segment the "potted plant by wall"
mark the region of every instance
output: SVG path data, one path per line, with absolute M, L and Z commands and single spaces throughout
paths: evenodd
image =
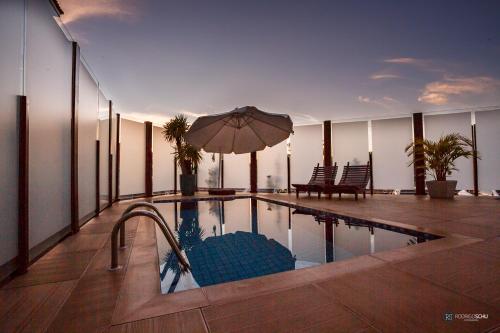
M 447 180 L 446 177 L 451 175 L 452 171 L 459 171 L 455 166 L 455 162 L 459 157 L 470 158 L 473 154 L 473 145 L 471 140 L 457 133 L 454 133 L 442 136 L 437 141 L 427 140 L 418 140 L 409 144 L 405 149 L 408 156 L 412 158 L 409 166 L 417 164 L 417 174 L 429 174 L 435 179 L 426 182 L 428 193 L 431 198 L 453 198 L 455 192 L 457 180 Z
M 177 163 L 181 169 L 180 182 L 181 192 L 183 196 L 187 196 L 194 195 L 196 188 L 196 176 L 195 171 L 202 158 L 200 151 L 185 141 L 184 136 L 189 129 L 189 125 L 187 119 L 184 115 L 177 115 L 168 122 L 164 124 L 162 133 L 165 139 L 172 144 L 174 144 L 174 153 Z

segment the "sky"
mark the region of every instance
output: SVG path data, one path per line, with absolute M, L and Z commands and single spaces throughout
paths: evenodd
M 193 119 L 197 116 L 223 112 L 247 105 L 253 105 L 264 111 L 290 114 L 296 124 L 318 123 L 324 120 L 335 120 L 394 116 L 416 112 L 428 112 L 500 105 L 500 1 L 372 1 L 274 0 L 230 1 L 110 0 L 59 0 L 65 13 L 61 18 L 80 46 L 82 53 L 96 75 L 108 98 L 112 99 L 118 112 L 140 120 L 164 121 L 180 112 Z

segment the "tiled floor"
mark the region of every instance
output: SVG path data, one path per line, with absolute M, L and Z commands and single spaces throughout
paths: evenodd
M 500 328 L 500 202 L 490 198 L 457 198 L 451 201 L 409 196 L 389 196 L 379 195 L 355 202 L 350 198 L 336 199 L 296 198 L 288 195 L 261 195 L 275 200 L 297 202 L 305 206 L 441 234 L 447 237 L 414 246 L 305 269 L 223 284 L 166 295 L 160 293 L 155 229 L 151 221 L 137 219 L 127 226 L 127 247 L 118 254 L 122 270 L 109 272 L 110 248 L 110 233 L 114 222 L 130 202 L 116 204 L 83 227 L 79 234 L 69 237 L 34 264 L 26 275 L 18 277 L 0 289 L 0 332 L 277 332 L 489 332 Z M 444 313 L 486 313 L 489 318 L 476 322 L 444 321 Z

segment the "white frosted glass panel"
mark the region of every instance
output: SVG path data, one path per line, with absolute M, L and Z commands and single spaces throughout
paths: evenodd
M 311 125 L 307 126 L 300 126 L 294 127 L 294 133 L 291 137 L 291 183 L 307 183 L 311 176 L 313 169 L 318 163 L 322 166 L 323 158 L 323 146 L 322 125 Z
M 412 122 L 411 118 L 400 118 L 396 119 L 392 119 L 372 121 L 373 166 L 373 176 L 374 188 L 379 189 L 414 189 L 413 171 L 413 167 L 408 167 L 408 163 L 409 159 L 404 151 L 406 145 L 412 141 Z
M 481 158 L 478 162 L 478 172 L 479 190 L 488 192 L 494 189 L 500 191 L 500 150 L 499 146 L 500 142 L 500 110 L 496 110 L 494 111 L 488 111 L 476 112 L 477 146 Z
M 100 183 L 100 202 L 101 208 L 108 204 L 109 182 L 109 175 L 108 171 L 109 159 L 109 140 L 110 136 L 109 129 L 109 101 L 105 97 L 102 92 L 99 91 L 99 130 L 100 152 L 100 167 L 99 165 L 100 173 L 99 177 Z
M 55 13 L 49 1 L 29 0 L 28 4 L 27 25 L 26 94 L 29 100 L 30 144 L 29 201 L 30 229 L 30 246 L 33 247 L 57 232 L 70 225 L 70 161 L 71 79 L 72 51 L 71 44 L 66 38 L 53 18 Z
M 165 191 L 174 189 L 174 150 L 170 144 L 164 138 L 162 134 L 162 128 L 158 127 L 153 127 L 153 191 Z
M 257 172 L 258 184 L 257 182 L 258 189 L 285 189 L 287 186 L 287 171 L 286 140 L 274 146 L 265 148 L 263 151 L 257 151 Z
M 426 139 L 437 140 L 443 135 L 457 132 L 471 139 L 471 115 L 468 113 L 461 113 L 438 115 L 424 116 L 425 136 Z M 473 172 L 472 159 L 459 158 L 455 163 L 456 167 L 460 171 L 454 171 L 451 176 L 447 176 L 448 179 L 457 180 L 457 189 L 473 189 Z M 433 179 L 432 176 L 428 175 L 427 180 Z
M 332 123 L 332 147 L 333 163 L 337 162 L 338 168 L 337 178 L 336 181 L 339 181 L 343 170 L 343 166 L 350 162 L 351 165 L 355 165 L 366 164 L 368 160 L 368 122 Z
M 79 94 L 78 117 L 78 169 L 79 209 L 79 219 L 95 211 L 96 199 L 95 201 L 96 185 L 96 139 L 98 108 L 98 91 L 97 84 L 92 78 L 84 66 L 81 63 L 79 74 Z
M 0 229 L 0 266 L 16 256 L 17 252 L 17 176 L 18 172 L 17 153 L 17 141 L 18 95 L 22 94 L 22 56 L 24 9 L 24 4 L 17 0 L 5 0 L 0 3 L 0 43 L 1 47 L 0 70 L 2 77 L 0 81 L 0 208 Z
M 248 189 L 250 186 L 250 154 L 224 154 L 224 187 L 227 188 Z
M 120 180 L 120 195 L 141 194 L 145 193 L 145 124 L 124 119 L 121 119 L 121 145 Z
M 218 188 L 219 166 L 219 155 L 205 152 L 201 151 L 202 156 L 202 160 L 198 166 L 197 180 L 198 188 L 202 189 L 207 188 Z M 214 160 L 211 158 L 214 157 Z

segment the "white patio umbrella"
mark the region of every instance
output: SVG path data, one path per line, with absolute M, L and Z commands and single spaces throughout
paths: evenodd
M 198 149 L 202 149 L 207 152 L 229 154 L 229 153 L 242 154 L 262 150 L 267 146 L 271 147 L 288 138 L 293 131 L 293 124 L 289 116 L 285 114 L 279 114 L 267 113 L 260 110 L 253 106 L 245 106 L 226 113 L 200 117 L 193 123 L 185 136 L 186 141 Z

